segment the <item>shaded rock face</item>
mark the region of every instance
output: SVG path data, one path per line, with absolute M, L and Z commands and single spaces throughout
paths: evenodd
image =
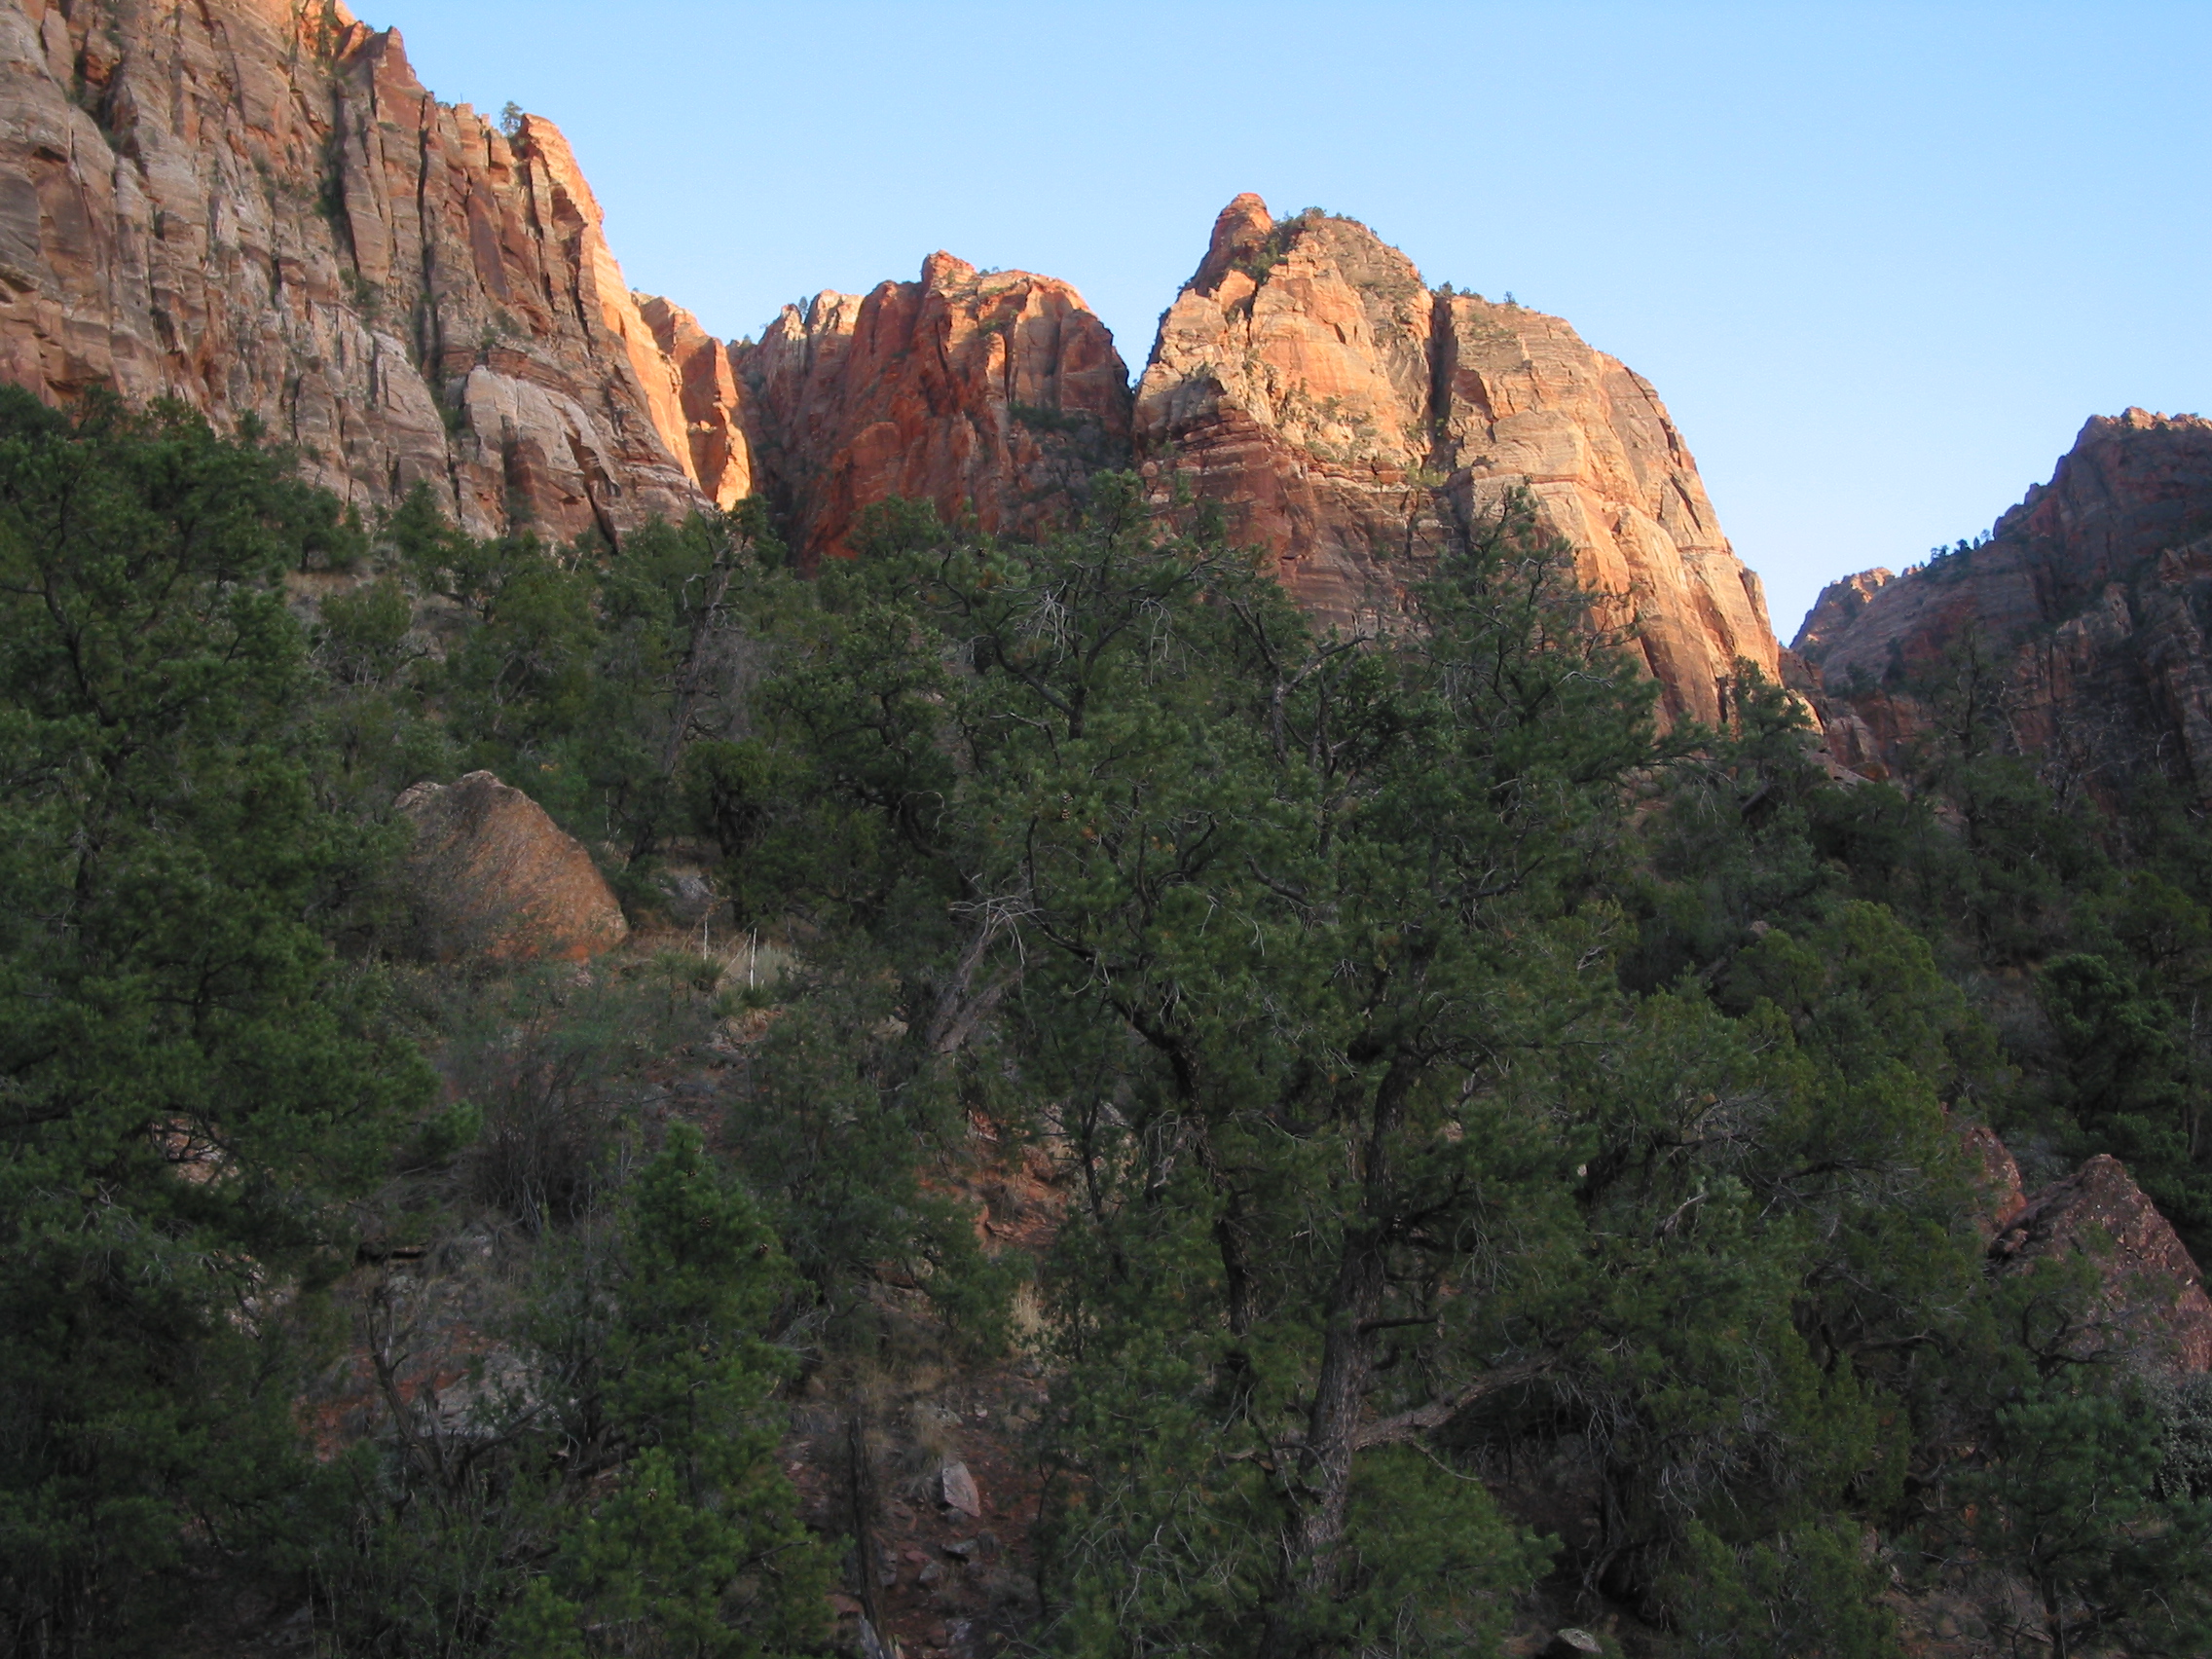
M 2207 1297 L 2198 1268 L 2172 1229 L 2117 1160 L 2099 1154 L 2073 1175 L 2039 1193 L 1998 1232 L 1989 1249 L 1993 1260 L 2013 1271 L 2046 1259 L 2084 1255 L 2095 1264 L 2102 1286 L 2102 1315 L 2149 1359 L 2191 1372 L 2212 1371 L 2212 1298 Z
M 1823 655 L 1826 646 L 1854 624 L 1880 589 L 1895 579 L 1895 572 L 1879 567 L 1833 581 L 1825 587 L 1805 618 L 1790 648 L 1801 656 L 1816 657 Z
M 1130 410 L 1129 379 L 1108 330 L 1068 283 L 1021 272 L 984 273 L 941 251 L 929 258 L 917 282 L 884 282 L 864 298 L 826 291 L 805 308 L 787 307 L 755 347 L 731 349 L 737 376 L 746 389 L 756 485 L 779 509 L 802 565 L 851 553 L 856 523 L 866 507 L 894 496 L 931 503 L 949 521 L 972 509 L 982 530 L 1020 535 L 1065 520 L 1093 470 L 1127 463 Z
M 560 829 L 535 801 L 486 770 L 467 774 L 450 787 L 427 782 L 414 785 L 400 795 L 395 805 L 416 826 L 417 845 L 410 868 L 426 955 L 447 960 L 469 954 L 506 960 L 585 959 L 621 943 L 629 931 L 617 900 L 583 847 Z
M 2002 707 L 2015 744 L 2063 775 L 2058 781 L 2099 789 L 2149 767 L 2212 795 L 2212 671 L 2205 641 L 2212 624 L 2212 422 L 2130 410 L 2119 418 L 2092 418 L 2046 484 L 2000 519 L 1987 541 L 1887 579 L 1879 571 L 1830 584 L 1792 645 L 1811 668 L 1833 751 L 1858 750 L 1864 767 L 1893 766 L 1899 752 L 1928 722 L 1914 696 L 1915 683 L 1946 669 L 1947 652 L 1977 651 L 2002 682 Z
M 1490 511 L 1510 489 L 1529 488 L 1549 527 L 1573 543 L 1586 584 L 1622 597 L 1641 618 L 1641 645 L 1670 715 L 1714 719 L 1738 657 L 1779 679 L 1777 650 L 1758 582 L 1729 548 L 1684 443 L 1649 384 L 1581 341 L 1560 318 L 1426 286 L 1413 264 L 1356 222 L 1311 212 L 1277 224 L 1257 196 L 1244 195 L 1220 215 L 1206 257 L 1166 314 L 1136 398 L 1138 451 L 1158 479 L 1178 470 L 1231 509 L 1237 533 L 1275 551 L 1284 584 L 1320 619 L 1346 626 L 1394 609 L 1443 530 Z
M 133 402 L 175 395 L 226 429 L 247 415 L 303 453 L 309 477 L 365 507 L 385 504 L 424 481 L 462 527 L 486 535 L 522 518 L 563 537 L 593 528 L 613 535 L 654 513 L 681 516 L 700 498 L 683 415 L 682 380 L 641 315 L 602 235 L 600 210 L 562 135 L 546 121 L 525 117 L 510 135 L 428 96 L 409 67 L 397 31 L 371 32 L 338 8 L 277 0 L 213 0 L 186 8 L 0 0 L 0 376 L 58 402 L 104 384 Z

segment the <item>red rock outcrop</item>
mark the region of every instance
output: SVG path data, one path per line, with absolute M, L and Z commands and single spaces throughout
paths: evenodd
M 1790 648 L 1802 656 L 1816 656 L 1855 622 L 1878 591 L 1896 578 L 1894 572 L 1885 568 L 1877 567 L 1826 584 L 1806 616 Z
M 1985 1124 L 1967 1124 L 1958 1128 L 1962 1145 L 1971 1162 L 1971 1175 L 1986 1198 L 1984 1236 L 1992 1237 L 2009 1227 L 2028 1204 L 2017 1161 L 1994 1130 Z
M 409 869 L 425 953 L 442 960 L 471 954 L 503 960 L 584 959 L 617 945 L 628 936 L 627 922 L 611 890 L 583 847 L 560 829 L 536 802 L 487 771 L 477 771 L 447 787 L 425 781 L 408 788 L 394 804 L 416 827 L 417 844 Z
M 930 502 L 949 521 L 971 510 L 986 532 L 1030 533 L 1066 516 L 1092 471 L 1127 461 L 1130 399 L 1127 372 L 1105 326 L 1068 283 L 1021 272 L 983 273 L 941 251 L 929 257 L 917 282 L 883 282 L 864 298 L 826 291 L 805 308 L 787 307 L 755 347 L 731 352 L 755 404 L 755 485 L 776 504 L 802 564 L 851 552 L 850 536 L 863 510 L 893 496 Z
M 739 368 L 748 348 L 727 345 L 707 333 L 692 314 L 665 298 L 641 295 L 641 314 L 678 378 L 682 415 L 693 476 L 703 494 L 724 510 L 752 494 L 753 411 Z
M 1778 679 L 1777 649 L 1759 585 L 1728 546 L 1684 443 L 1649 384 L 1581 341 L 1565 321 L 1511 304 L 1427 288 L 1414 264 L 1354 221 L 1312 212 L 1277 224 L 1257 196 L 1240 196 L 1219 217 L 1206 257 L 1166 314 L 1137 395 L 1136 440 L 1149 471 L 1186 473 L 1200 492 L 1231 506 L 1240 534 L 1274 550 L 1284 583 L 1318 617 L 1346 626 L 1400 604 L 1406 581 L 1433 552 L 1438 525 L 1489 510 L 1510 489 L 1530 490 L 1548 526 L 1574 543 L 1586 584 L 1624 597 L 1640 613 L 1641 648 L 1670 715 L 1718 719 L 1722 683 L 1744 657 Z
M 2212 1369 L 2212 1298 L 2207 1298 L 2199 1270 L 2168 1223 L 2115 1158 L 2099 1154 L 2074 1174 L 2036 1195 L 1997 1235 L 1990 1247 L 1992 1258 L 2009 1269 L 2083 1254 L 2095 1264 L 2102 1287 L 2100 1314 L 2120 1338 L 2148 1356 L 2194 1373 Z
M 1817 676 L 1817 697 L 1836 754 L 1856 749 L 1873 766 L 1891 764 L 1927 723 L 1913 688 L 1971 645 L 2002 681 L 2002 708 L 2016 746 L 2093 788 L 2153 767 L 2212 795 L 2212 664 L 2204 630 L 2212 609 L 2212 422 L 2128 410 L 2122 417 L 2090 419 L 2052 477 L 1999 520 L 1989 538 L 1875 584 L 1876 571 L 1829 586 L 1793 645 Z
M 302 453 L 309 477 L 368 507 L 426 481 L 463 527 L 485 534 L 521 516 L 563 537 L 592 527 L 613 535 L 653 513 L 682 514 L 699 500 L 677 375 L 640 314 L 602 234 L 600 209 L 558 130 L 531 116 L 504 131 L 429 96 L 409 67 L 397 31 L 372 32 L 335 4 L 221 0 L 184 7 L 93 5 L 85 0 L 0 0 L 0 376 L 58 401 L 104 384 L 132 401 L 176 395 L 227 428 L 248 415 Z

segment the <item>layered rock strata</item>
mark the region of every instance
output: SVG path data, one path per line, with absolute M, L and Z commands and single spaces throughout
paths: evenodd
M 2009 739 L 2070 784 L 2107 790 L 2147 769 L 2165 773 L 2202 797 L 2212 789 L 2212 421 L 2129 410 L 2118 418 L 2091 418 L 2046 484 L 2000 518 L 1988 538 L 1895 576 L 1876 571 L 1828 587 L 1794 642 L 1838 757 L 1872 772 L 1893 768 L 1929 725 L 1924 694 L 1972 656 L 1994 684 Z
M 1221 213 L 1205 258 L 1165 315 L 1137 397 L 1135 435 L 1148 469 L 1163 481 L 1177 471 L 1231 509 L 1239 533 L 1275 552 L 1284 583 L 1318 617 L 1348 627 L 1399 606 L 1405 586 L 1454 530 L 1492 510 L 1509 490 L 1530 490 L 1547 526 L 1573 543 L 1585 584 L 1619 598 L 1640 619 L 1639 643 L 1670 715 L 1715 719 L 1740 657 L 1777 678 L 1781 668 L 1760 587 L 1725 539 L 1688 450 L 1648 382 L 1586 344 L 1561 318 L 1426 285 L 1413 263 L 1355 222 L 1311 211 L 1278 224 L 1257 196 L 1244 195 Z
M 700 499 L 676 373 L 638 311 L 602 233 L 602 213 L 559 131 L 529 116 L 502 129 L 431 98 L 413 74 L 396 31 L 370 31 L 335 4 L 221 0 L 186 7 L 0 0 L 0 376 L 58 402 L 104 385 L 132 402 L 177 396 L 227 429 L 250 415 L 273 438 L 298 447 L 309 477 L 362 506 L 382 505 L 424 482 L 461 525 L 481 535 L 526 519 L 562 537 L 592 528 L 612 535 L 654 513 L 681 514 Z

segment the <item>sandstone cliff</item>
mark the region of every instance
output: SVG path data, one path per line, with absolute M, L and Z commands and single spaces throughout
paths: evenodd
M 752 455 L 756 432 L 753 407 L 740 374 L 741 348 L 731 347 L 708 334 L 691 313 L 662 297 L 641 296 L 641 314 L 678 380 L 680 404 L 691 473 L 703 495 L 724 510 L 754 493 Z
M 1139 461 L 1160 480 L 1178 470 L 1237 510 L 1238 533 L 1272 549 L 1295 595 L 1331 623 L 1390 608 L 1444 534 L 1523 485 L 1579 552 L 1585 579 L 1633 605 L 1667 711 L 1712 719 L 1737 657 L 1779 669 L 1758 585 L 1729 550 L 1685 447 L 1649 385 L 1542 313 L 1425 286 L 1414 265 L 1354 222 L 1309 213 L 1277 225 L 1253 196 L 1222 214 L 1205 260 L 1167 314 L 1137 393 L 1102 323 L 1066 282 L 931 256 L 918 278 L 786 309 L 756 344 L 719 342 L 676 303 L 630 293 L 603 234 L 601 210 L 558 129 L 530 115 L 497 126 L 432 98 L 409 68 L 401 42 L 318 0 L 210 0 L 183 10 L 65 0 L 0 0 L 0 375 L 57 402 L 106 385 L 132 401 L 175 395 L 228 428 L 248 416 L 302 454 L 309 476 L 370 510 L 426 483 L 463 529 L 486 535 L 524 522 L 562 538 L 762 496 L 804 563 L 848 551 L 865 509 L 896 494 L 999 533 L 1031 534 L 1066 516 L 1095 469 Z
M 2129 410 L 2120 417 L 2090 419 L 2051 478 L 2000 519 L 1988 539 L 1890 578 L 1878 571 L 1829 586 L 1800 631 L 1793 647 L 1807 664 L 1836 756 L 1868 771 L 1890 766 L 1926 722 L 1915 691 L 1963 651 L 1978 653 L 2002 686 L 2002 709 L 2014 744 L 2091 788 L 2114 784 L 2139 768 L 2157 768 L 2202 794 L 2212 793 L 2212 667 L 2205 637 L 2212 624 L 2212 422 Z
M 864 298 L 826 291 L 805 308 L 786 307 L 756 347 L 732 350 L 737 374 L 750 389 L 756 485 L 779 510 L 802 563 L 851 552 L 850 538 L 862 510 L 892 496 L 931 502 L 948 521 L 971 509 L 984 531 L 1026 534 L 1068 516 L 1092 471 L 1127 463 L 1130 397 L 1127 373 L 1107 330 L 1071 285 L 1023 272 L 983 273 L 941 251 L 927 260 L 918 282 L 883 282 Z
M 0 0 L 0 376 L 58 401 L 104 384 L 133 401 L 176 395 L 227 427 L 248 415 L 303 453 L 310 477 L 369 507 L 426 481 L 461 525 L 482 534 L 523 517 L 563 537 L 594 526 L 611 535 L 655 512 L 680 514 L 699 499 L 677 375 L 635 306 L 602 234 L 600 209 L 558 130 L 529 116 L 505 132 L 428 96 L 409 67 L 397 31 L 371 32 L 334 4 L 227 0 L 187 7 Z
M 1803 621 L 1790 648 L 1808 659 L 1822 655 L 1826 645 L 1850 629 L 1879 590 L 1895 579 L 1895 573 L 1886 568 L 1877 567 L 1826 584 Z
M 1742 656 L 1778 678 L 1777 650 L 1757 580 L 1733 555 L 1681 438 L 1649 384 L 1581 341 L 1565 321 L 1517 306 L 1427 287 L 1412 263 L 1356 222 L 1311 211 L 1277 224 L 1257 196 L 1241 196 L 1220 215 L 1207 254 L 1165 316 L 1137 395 L 1136 442 L 1155 476 L 1180 471 L 1233 510 L 1240 533 L 1275 551 L 1285 584 L 1322 619 L 1350 626 L 1368 612 L 1390 610 L 1448 525 L 1486 511 L 1515 486 L 1531 490 L 1549 526 L 1574 544 L 1587 584 L 1624 597 L 1641 618 L 1641 645 L 1670 714 L 1717 718 L 1721 684 Z

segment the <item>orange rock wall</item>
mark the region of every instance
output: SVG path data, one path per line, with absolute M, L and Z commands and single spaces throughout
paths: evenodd
M 397 31 L 371 32 L 339 8 L 248 0 L 167 7 L 0 0 L 0 375 L 57 402 L 103 384 L 133 401 L 176 395 L 227 427 L 248 415 L 302 452 L 311 478 L 370 508 L 426 481 L 463 527 L 486 534 L 521 516 L 563 537 L 592 527 L 612 535 L 656 512 L 679 515 L 699 500 L 676 372 L 643 319 L 602 235 L 600 209 L 558 130 L 527 117 L 511 135 L 429 96 L 410 69 Z
M 1585 583 L 1624 598 L 1641 619 L 1641 645 L 1670 715 L 1717 719 L 1721 685 L 1741 656 L 1779 679 L 1777 648 L 1757 580 L 1733 555 L 1679 434 L 1648 383 L 1584 343 L 1560 318 L 1426 286 L 1414 265 L 1356 222 L 1313 213 L 1277 224 L 1258 197 L 1245 195 L 1222 212 L 1205 259 L 1166 314 L 1137 396 L 1136 443 L 1158 477 L 1179 470 L 1235 512 L 1242 534 L 1275 550 L 1285 583 L 1318 616 L 1346 627 L 1392 609 L 1436 544 L 1440 523 L 1490 510 L 1509 489 L 1530 490 L 1548 526 L 1574 544 Z
M 1130 397 L 1127 373 L 1105 326 L 1067 283 L 1022 272 L 984 273 L 941 251 L 929 258 L 917 282 L 884 282 L 865 297 L 825 292 L 806 308 L 787 307 L 756 346 L 730 352 L 752 398 L 756 478 L 782 514 L 802 564 L 848 553 L 857 519 L 867 506 L 893 496 L 932 502 L 948 521 L 972 510 L 984 531 L 1028 533 L 1066 516 L 1092 471 L 1127 461 Z

